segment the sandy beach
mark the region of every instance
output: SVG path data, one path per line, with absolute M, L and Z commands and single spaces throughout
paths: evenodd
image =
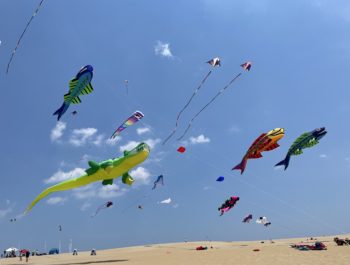
M 350 258 L 350 246 L 337 246 L 333 241 L 333 236 L 327 237 L 317 237 L 316 240 L 322 242 L 327 246 L 327 250 L 319 251 L 300 251 L 290 247 L 291 244 L 301 243 L 312 244 L 316 241 L 304 238 L 281 239 L 279 240 L 259 242 L 261 241 L 237 242 L 199 242 L 177 243 L 150 245 L 123 248 L 104 250 L 97 250 L 97 256 L 90 256 L 90 252 L 81 252 L 76 256 L 69 254 L 30 257 L 29 262 L 21 261 L 17 258 L 1 259 L 0 264 L 36 264 L 40 265 L 49 264 L 61 265 L 98 264 L 106 264 L 111 265 L 115 264 L 136 265 L 174 264 L 193 265 L 218 265 L 241 264 L 282 265 L 296 264 L 300 265 L 317 264 L 348 265 Z M 209 248 L 201 251 L 194 250 L 201 245 Z M 349 235 L 342 235 L 341 239 Z M 259 249 L 259 251 L 254 251 L 254 249 Z

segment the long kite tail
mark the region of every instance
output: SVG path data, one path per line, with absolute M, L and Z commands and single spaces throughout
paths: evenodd
M 173 136 L 177 129 L 179 120 L 183 112 L 188 106 L 191 102 L 194 97 L 200 89 L 206 80 L 210 75 L 212 72 L 212 70 L 210 70 L 207 74 L 202 80 L 199 86 L 197 87 L 188 101 L 180 111 L 177 116 L 175 127 L 168 137 L 164 140 L 162 144 L 164 145 L 169 139 Z
M 222 94 L 233 82 L 240 77 L 242 73 L 239 73 L 223 88 L 203 107 L 198 113 L 194 115 L 194 116 L 190 121 L 188 125 L 188 126 L 184 132 L 177 140 L 181 140 L 186 134 L 192 125 L 193 121 L 199 116 L 201 112 L 205 110 L 212 102 L 216 100 L 216 98 Z
M 25 214 L 26 214 L 41 200 L 46 197 L 51 193 L 55 191 L 52 189 L 54 188 L 50 187 L 48 188 L 38 195 L 34 201 L 28 206 L 24 213 Z
M 31 17 L 17 42 L 15 49 L 13 50 L 9 61 L 7 67 L 6 73 L 10 72 L 9 71 L 10 65 L 17 50 L 23 37 L 29 26 L 32 21 L 37 14 L 42 5 L 45 0 L 41 0 L 35 11 Z

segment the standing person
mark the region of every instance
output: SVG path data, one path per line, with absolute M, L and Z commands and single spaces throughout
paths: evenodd
M 28 262 L 30 254 L 30 251 L 27 251 L 25 254 L 26 258 L 26 262 Z

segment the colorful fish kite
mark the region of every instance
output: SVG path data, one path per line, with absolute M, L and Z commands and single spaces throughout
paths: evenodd
M 245 223 L 249 223 L 253 218 L 252 214 L 247 215 L 245 218 L 244 218 L 242 222 Z
M 105 209 L 110 207 L 114 204 L 113 203 L 112 201 L 109 201 L 105 203 L 98 207 L 96 211 L 91 217 L 93 217 L 97 215 L 102 209 Z
M 198 87 L 195 89 L 192 95 L 184 106 L 180 111 L 177 116 L 175 126 L 173 130 L 168 137 L 164 140 L 162 144 L 164 145 L 175 133 L 178 127 L 178 124 L 181 116 L 185 109 L 188 107 L 192 100 L 201 88 L 202 86 L 205 82 L 212 72 L 212 69 L 211 69 L 202 80 Z M 219 66 L 221 66 L 220 60 L 219 56 L 208 61 L 206 62 L 209 64 L 214 67 Z
M 242 160 L 240 164 L 236 165 L 232 170 L 241 170 L 241 175 L 244 172 L 248 159 L 253 159 L 260 158 L 262 157 L 261 152 L 265 151 L 269 151 L 279 147 L 278 140 L 280 140 L 284 135 L 284 129 L 282 128 L 277 128 L 265 133 L 261 134 L 253 143 L 248 150 Z
M 242 64 L 241 63 L 241 67 L 245 70 L 250 71 L 252 63 L 248 61 L 249 62 L 246 62 Z
M 228 88 L 242 75 L 242 73 L 238 73 L 233 79 L 231 79 L 229 83 L 223 88 L 203 107 L 193 116 L 184 132 L 177 140 L 179 140 L 183 139 L 183 138 L 191 127 L 195 119 L 211 104 Z M 242 66 L 244 70 L 248 70 L 251 68 L 247 69 L 241 65 Z
M 276 164 L 275 166 L 282 166 L 283 164 L 285 170 L 287 169 L 290 161 L 291 156 L 296 155 L 294 156 L 299 155 L 303 153 L 303 149 L 312 147 L 320 142 L 318 141 L 327 134 L 325 127 L 321 127 L 309 132 L 304 133 L 297 138 L 293 143 L 289 149 L 285 158 L 285 159 Z
M 53 115 L 57 115 L 57 120 L 60 120 L 61 116 L 66 112 L 70 105 L 71 104 L 77 104 L 81 103 L 81 99 L 78 97 L 81 95 L 85 95 L 90 94 L 93 90 L 93 86 L 92 88 L 91 82 L 93 75 L 93 68 L 91 65 L 87 65 L 81 69 L 76 76 L 76 77 L 69 81 L 69 91 L 68 93 L 64 95 L 64 101 L 62 105 Z
M 217 182 L 221 182 L 224 181 L 224 177 L 222 176 L 218 177 L 216 180 Z
M 8 63 L 6 73 L 10 72 L 9 71 L 10 66 L 16 52 L 19 46 L 21 41 L 27 30 L 32 21 L 39 11 L 42 5 L 45 0 L 41 0 L 38 5 L 36 9 L 32 15 L 30 19 L 27 23 L 24 29 L 17 42 L 16 46 L 12 52 L 10 59 Z
M 163 176 L 164 175 L 161 175 L 157 177 L 156 181 L 154 181 L 154 185 L 152 189 L 153 190 L 160 185 L 162 186 L 164 185 Z
M 233 196 L 231 197 L 224 202 L 218 209 L 220 212 L 220 216 L 221 216 L 225 213 L 229 211 L 230 209 L 234 207 L 237 202 L 238 200 L 239 202 L 239 197 L 235 196 Z
M 112 185 L 114 179 L 121 176 L 123 184 L 132 185 L 134 181 L 132 177 L 129 175 L 128 171 L 140 164 L 148 158 L 150 151 L 150 147 L 145 143 L 140 143 L 139 145 L 130 151 L 124 151 L 124 155 L 115 159 L 111 159 L 98 163 L 94 161 L 89 161 L 88 163 L 90 167 L 84 171 L 86 173 L 79 177 L 66 180 L 50 187 L 46 189 L 40 194 L 36 198 L 26 209 L 25 213 L 28 213 L 38 202 L 52 193 L 57 192 L 73 189 L 87 185 L 97 181 L 102 181 L 102 185 Z
M 144 114 L 143 113 L 139 111 L 135 111 L 122 125 L 118 127 L 116 131 L 114 132 L 110 138 L 113 139 L 118 135 L 125 129 L 130 126 L 142 119 L 144 116 Z
M 184 153 L 186 150 L 186 148 L 182 146 L 181 146 L 176 150 L 180 153 Z

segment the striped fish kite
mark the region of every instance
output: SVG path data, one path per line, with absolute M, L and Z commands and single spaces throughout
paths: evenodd
M 91 65 L 87 65 L 80 70 L 76 76 L 76 77 L 69 81 L 69 91 L 68 93 L 64 95 L 64 101 L 62 105 L 53 115 L 57 115 L 57 119 L 58 121 L 67 110 L 69 108 L 70 104 L 77 104 L 81 103 L 81 99 L 78 97 L 81 95 L 85 95 L 90 94 L 93 90 L 93 86 L 92 88 L 91 82 L 93 75 L 93 68 Z

